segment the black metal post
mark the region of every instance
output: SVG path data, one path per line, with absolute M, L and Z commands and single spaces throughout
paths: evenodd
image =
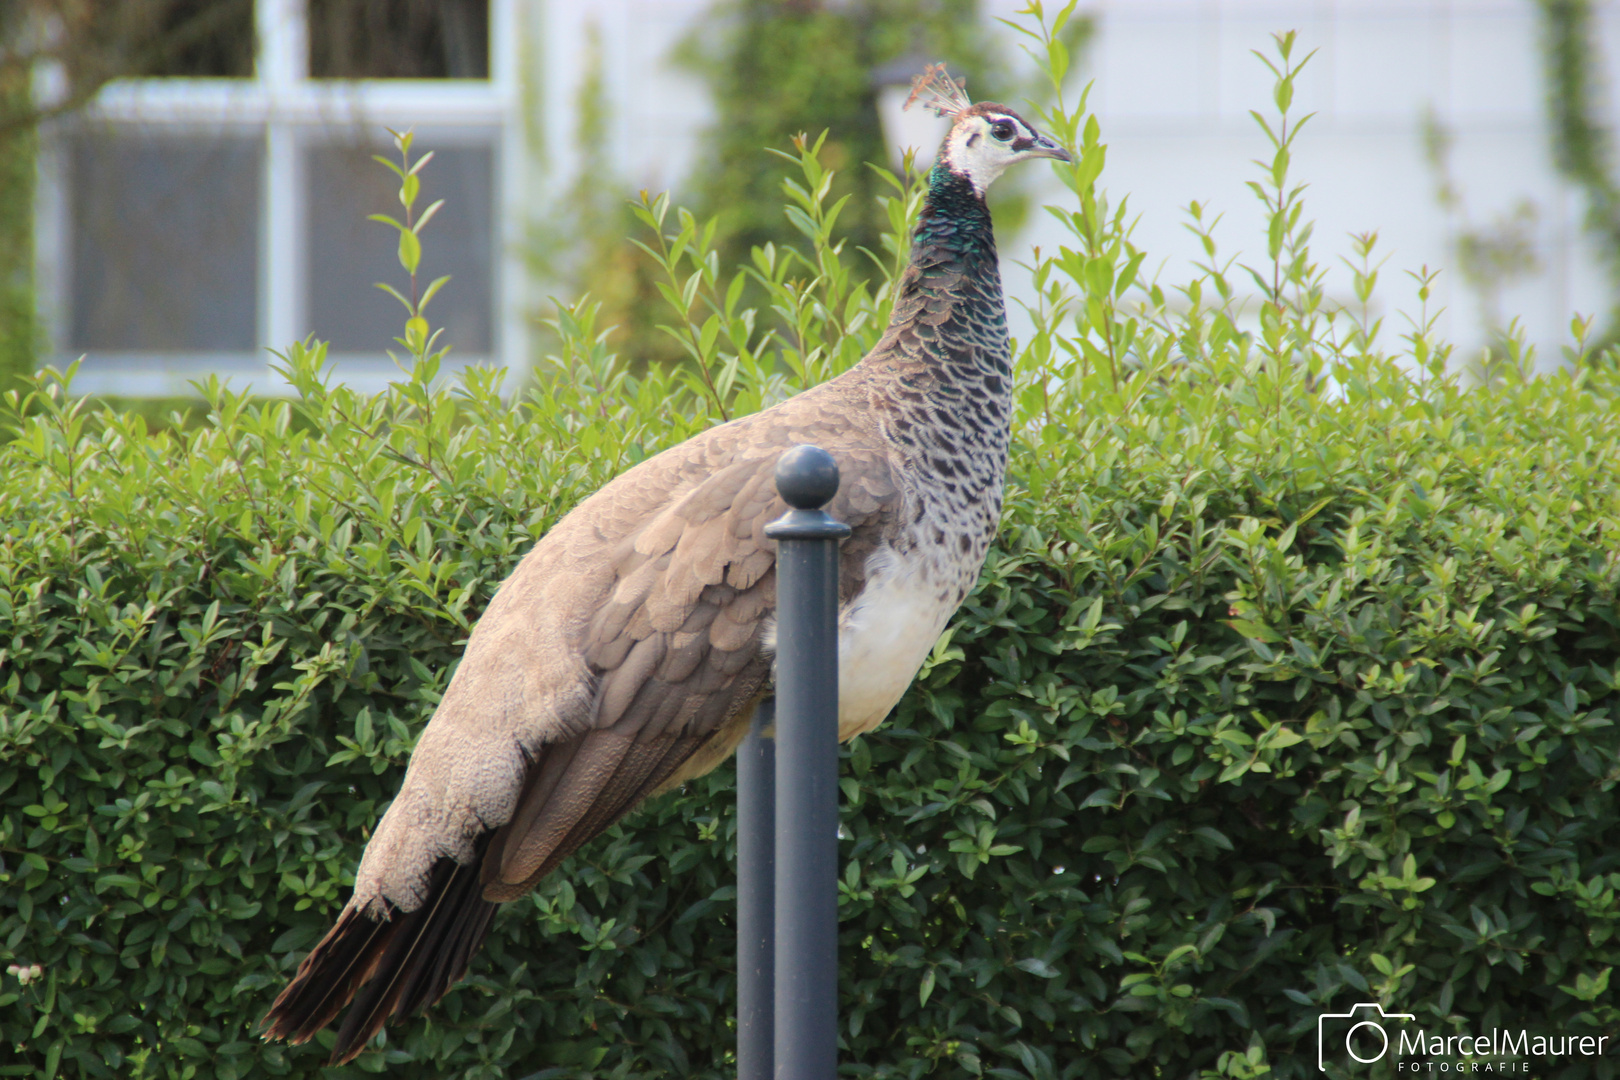
M 775 744 L 773 736 L 774 699 L 765 699 L 757 709 L 747 734 L 737 753 L 737 841 L 738 1025 L 737 1048 L 737 1080 L 774 1080 L 774 1059 L 775 805 L 776 795 Z
M 775 472 L 778 491 L 792 509 L 765 529 L 767 536 L 778 541 L 777 581 L 776 678 L 777 805 L 776 809 L 775 1080 L 833 1080 L 836 1074 L 837 904 L 838 540 L 848 536 L 850 528 L 819 509 L 835 496 L 840 478 L 835 460 L 819 447 L 799 445 L 782 456 Z

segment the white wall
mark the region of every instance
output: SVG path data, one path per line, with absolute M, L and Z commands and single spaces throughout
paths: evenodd
M 1421 118 L 1429 108 L 1454 137 L 1450 164 L 1473 224 L 1487 224 L 1528 198 L 1535 206 L 1534 245 L 1540 269 L 1502 292 L 1501 313 L 1519 317 L 1547 365 L 1559 354 L 1573 312 L 1607 314 L 1610 288 L 1580 230 L 1581 199 L 1551 168 L 1538 49 L 1539 21 L 1529 0 L 1094 0 L 1081 6 L 1098 21 L 1099 32 L 1078 64 L 1077 82 L 1094 81 L 1090 100 L 1109 148 L 1102 184 L 1115 199 L 1127 195 L 1139 222 L 1134 238 L 1167 283 L 1185 279 L 1201 250 L 1183 226 L 1185 205 L 1195 199 L 1225 218 L 1216 234 L 1225 255 L 1263 256 L 1263 211 L 1245 186 L 1268 147 L 1248 111 L 1271 109 L 1271 76 L 1250 51 L 1271 52 L 1273 31 L 1298 30 L 1297 55 L 1317 50 L 1298 81 L 1294 110 L 1316 114 L 1299 138 L 1292 177 L 1308 184 L 1305 213 L 1317 222 L 1314 251 L 1329 271 L 1330 296 L 1347 300 L 1350 282 L 1337 257 L 1350 254 L 1349 234 L 1376 230 L 1385 263 L 1378 288 L 1389 334 L 1405 329 L 1397 313 L 1415 309 L 1414 287 L 1404 273 L 1426 266 L 1441 270 L 1433 303 L 1445 308 L 1436 326 L 1466 357 L 1486 341 L 1477 298 L 1454 273 L 1453 246 L 1460 219 L 1442 212 L 1421 143 Z M 580 74 L 584 27 L 593 20 L 602 30 L 613 118 L 613 156 L 630 188 L 678 186 L 689 170 L 701 131 L 715 116 L 700 81 L 675 69 L 668 54 L 682 35 L 709 18 L 710 0 L 554 0 L 546 5 L 542 30 L 547 80 L 551 182 L 565 183 L 573 157 L 570 105 Z M 986 0 L 985 24 L 1007 63 L 1028 66 L 1016 36 L 993 20 L 1014 17 L 1023 0 Z M 1021 237 L 1002 237 L 1008 259 L 1063 242 L 1064 234 L 1047 216 L 1036 214 Z M 1604 71 L 1620 73 L 1620 4 L 1599 4 Z M 1053 180 L 1025 180 L 1053 200 L 1063 193 Z M 1009 264 L 1005 278 L 1013 294 L 1021 292 L 1020 272 Z
M 691 171 L 702 131 L 712 122 L 715 113 L 702 80 L 680 69 L 670 54 L 689 31 L 718 32 L 709 20 L 710 0 L 550 0 L 538 5 L 533 27 L 535 52 L 543 66 L 542 89 L 544 160 L 539 180 L 543 190 L 565 190 L 577 166 L 578 150 L 575 102 L 582 79 L 587 75 L 589 30 L 593 25 L 600 36 L 602 68 L 609 115 L 610 158 L 615 162 L 616 179 L 632 191 L 645 188 L 656 193 L 676 187 Z

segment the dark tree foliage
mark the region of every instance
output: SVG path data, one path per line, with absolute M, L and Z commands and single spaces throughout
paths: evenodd
M 254 73 L 256 46 L 253 2 L 247 0 L 170 0 L 161 9 L 142 13 L 130 5 L 122 32 L 122 40 L 136 49 L 124 54 L 129 65 L 125 75 L 143 77 L 251 77 Z M 138 20 L 142 14 L 152 21 L 144 25 Z

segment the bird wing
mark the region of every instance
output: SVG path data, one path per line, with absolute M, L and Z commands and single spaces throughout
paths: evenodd
M 520 896 L 563 858 L 660 787 L 710 769 L 733 750 L 770 675 L 762 634 L 775 608 L 775 546 L 763 529 L 787 509 L 775 492 L 774 468 L 782 452 L 805 441 L 829 449 L 841 467 L 841 488 L 828 510 L 853 528 L 841 551 L 841 591 L 846 598 L 861 589 L 867 557 L 899 527 L 903 495 L 895 470 L 877 439 L 852 430 L 846 411 L 818 405 L 814 391 L 777 408 L 713 429 L 630 470 L 580 505 L 539 542 L 500 590 L 481 620 L 444 698 L 413 753 L 405 782 L 366 850 L 356 882 L 356 901 L 412 911 L 425 900 L 429 872 L 442 856 L 469 863 L 475 839 L 497 829 L 480 867 L 486 899 L 507 900 Z
M 567 515 L 526 556 L 486 609 L 438 709 L 417 743 L 402 787 L 367 845 L 351 899 L 335 925 L 307 956 L 266 1017 L 267 1036 L 305 1042 L 354 1000 L 340 1026 L 332 1062 L 351 1060 L 390 1017 L 411 1013 L 437 1000 L 461 977 L 490 924 L 496 903 L 519 897 L 575 850 L 658 789 L 709 770 L 733 750 L 768 680 L 770 659 L 762 638 L 775 606 L 775 547 L 763 527 L 786 511 L 773 485 L 776 460 L 792 446 L 811 441 L 828 449 L 839 463 L 843 483 L 828 510 L 853 528 L 840 550 L 842 599 L 861 589 L 869 556 L 895 535 L 903 519 L 905 494 L 881 440 L 859 428 L 834 382 L 767 411 L 706 432 L 624 473 Z
M 776 460 L 787 445 L 772 445 L 707 475 L 622 538 L 614 549 L 612 590 L 588 620 L 580 652 L 595 684 L 591 730 L 547 745 L 530 766 L 516 811 L 494 839 L 482 865 L 486 899 L 507 901 L 523 894 L 567 856 L 650 794 L 711 769 L 734 750 L 769 678 L 770 660 L 761 639 L 775 608 L 775 544 L 764 537 L 765 526 L 786 512 L 773 484 Z M 863 583 L 866 559 L 897 523 L 900 493 L 884 454 L 853 449 L 839 455 L 845 483 L 830 510 L 853 529 L 842 556 L 844 590 L 852 595 Z

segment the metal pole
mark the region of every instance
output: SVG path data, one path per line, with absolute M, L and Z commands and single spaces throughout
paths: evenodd
M 774 1080 L 774 1035 L 775 809 L 775 743 L 771 733 L 774 722 L 774 700 L 767 698 L 756 710 L 748 732 L 737 753 L 738 877 L 737 920 L 738 947 L 737 1052 L 737 1080 Z
M 834 1080 L 836 1073 L 837 1021 L 837 904 L 838 540 L 850 535 L 849 527 L 820 510 L 837 492 L 840 474 L 831 455 L 814 446 L 798 446 L 782 455 L 775 474 L 779 493 L 793 510 L 766 527 L 766 535 L 777 541 L 776 716 L 778 760 L 776 821 L 775 1080 Z

